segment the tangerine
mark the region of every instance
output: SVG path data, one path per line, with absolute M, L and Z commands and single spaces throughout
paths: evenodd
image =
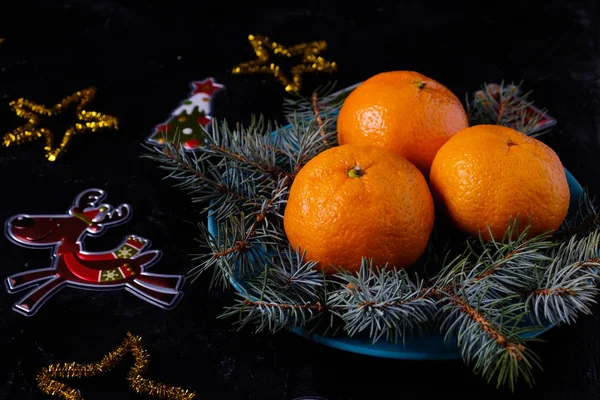
M 306 258 L 317 262 L 316 268 L 327 273 L 335 272 L 336 266 L 352 272 L 359 270 L 363 258 L 372 259 L 375 265 L 385 265 L 406 268 L 415 263 L 426 248 L 434 224 L 434 202 L 425 178 L 419 170 L 404 158 L 393 153 L 376 147 L 341 145 L 326 150 L 311 159 L 298 173 L 291 187 L 284 215 L 284 228 L 291 246 L 304 252 Z
M 556 230 L 567 216 L 570 200 L 570 192 L 563 166 L 557 154 L 547 145 L 514 129 L 497 125 L 477 125 L 458 132 L 438 151 L 431 168 L 430 183 L 434 197 L 454 225 L 471 236 L 480 234 L 486 240 L 502 238 L 508 227 L 509 219 L 516 220 L 519 229 L 531 223 L 528 235 L 533 235 Z
M 391 71 L 377 74 L 358 85 L 349 95 L 342 105 L 337 119 L 338 140 L 339 144 L 365 145 L 375 145 L 392 151 L 406 158 L 417 167 L 428 177 L 431 164 L 439 148 L 455 133 L 468 126 L 468 119 L 464 107 L 457 97 L 445 86 L 434 80 L 414 71 Z

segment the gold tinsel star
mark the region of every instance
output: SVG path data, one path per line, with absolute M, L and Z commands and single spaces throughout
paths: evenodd
M 257 59 L 241 63 L 234 67 L 232 71 L 233 74 L 243 74 L 264 73 L 271 74 L 283 84 L 287 92 L 300 92 L 302 81 L 302 74 L 308 72 L 333 72 L 337 70 L 337 64 L 326 60 L 319 54 L 326 49 L 327 45 L 325 41 L 316 41 L 298 44 L 291 47 L 286 47 L 278 43 L 272 41 L 267 37 L 256 35 L 249 35 L 248 39 L 253 48 L 256 55 Z M 293 56 L 302 56 L 302 62 L 291 68 L 291 81 L 287 76 L 283 74 L 279 66 L 270 61 L 269 51 L 275 55 L 289 58 Z
M 9 103 L 10 107 L 18 116 L 27 120 L 25 124 L 18 127 L 12 131 L 5 134 L 3 138 L 3 145 L 7 147 L 25 143 L 44 138 L 45 144 L 44 148 L 46 157 L 49 161 L 55 161 L 61 153 L 66 150 L 73 135 L 89 132 L 94 132 L 100 129 L 118 127 L 118 121 L 115 117 L 84 109 L 86 105 L 92 100 L 96 93 L 96 88 L 92 87 L 77 92 L 65 98 L 50 108 L 26 99 L 20 98 Z M 60 144 L 55 147 L 53 131 L 41 126 L 42 117 L 54 117 L 64 112 L 66 108 L 73 104 L 77 104 L 76 111 L 76 122 L 67 128 Z
M 120 345 L 111 352 L 105 355 L 99 362 L 88 364 L 80 364 L 75 362 L 59 364 L 53 364 L 43 368 L 37 375 L 38 387 L 46 394 L 55 396 L 64 400 L 83 400 L 81 393 L 77 390 L 55 380 L 57 378 L 81 378 L 92 377 L 110 371 L 130 352 L 133 357 L 133 364 L 127 375 L 127 379 L 131 387 L 139 394 L 145 394 L 168 400 L 191 400 L 195 398 L 195 393 L 178 387 L 170 386 L 142 377 L 149 365 L 149 354 L 142 346 L 140 337 L 127 333 L 126 337 Z

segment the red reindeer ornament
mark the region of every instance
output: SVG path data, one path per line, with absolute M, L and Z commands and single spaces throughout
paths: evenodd
M 165 309 L 173 309 L 183 295 L 181 289 L 185 279 L 180 275 L 166 275 L 150 273 L 146 270 L 160 259 L 161 252 L 157 250 L 143 251 L 150 247 L 150 241 L 141 237 L 133 235 L 128 236 L 115 249 L 105 252 L 86 252 L 83 248 L 83 240 L 88 235 L 96 236 L 102 233 L 107 227 L 124 223 L 131 217 L 132 211 L 130 205 L 122 204 L 115 208 L 108 204 L 100 204 L 107 194 L 101 189 L 88 189 L 77 196 L 72 207 L 64 215 L 17 215 L 6 221 L 6 235 L 11 241 L 20 246 L 38 248 L 53 248 L 52 267 L 23 272 L 8 276 L 5 281 L 8 292 L 12 293 L 35 286 L 13 306 L 14 310 L 26 316 L 34 315 L 48 299 L 62 288 L 67 286 L 90 290 L 117 290 L 124 289 L 152 304 Z

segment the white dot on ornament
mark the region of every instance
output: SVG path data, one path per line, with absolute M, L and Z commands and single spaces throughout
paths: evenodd
M 188 135 L 192 133 L 193 131 L 193 129 L 188 127 L 182 130 L 182 133 Z

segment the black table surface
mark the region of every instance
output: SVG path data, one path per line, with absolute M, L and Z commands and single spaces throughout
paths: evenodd
M 565 166 L 592 195 L 600 194 L 598 154 L 600 150 L 600 10 L 598 1 L 508 2 L 448 3 L 439 7 L 419 2 L 276 2 L 212 2 L 101 0 L 3 2 L 0 13 L 0 73 L 0 133 L 8 132 L 22 123 L 9 109 L 8 103 L 21 96 L 49 106 L 75 91 L 94 85 L 99 90 L 91 108 L 120 118 L 119 128 L 75 137 L 68 153 L 52 164 L 44 159 L 41 142 L 0 149 L 0 221 L 20 213 L 63 213 L 81 190 L 95 186 L 106 190 L 111 203 L 128 202 L 135 210 L 131 221 L 87 242 L 87 250 L 99 251 L 116 245 L 125 234 L 134 233 L 148 238 L 164 255 L 153 271 L 185 274 L 195 264 L 190 254 L 197 252 L 198 223 L 206 218 L 184 193 L 174 188 L 154 162 L 142 158 L 144 139 L 189 92 L 189 82 L 211 77 L 226 87 L 214 99 L 214 117 L 245 123 L 254 114 L 282 122 L 283 86 L 269 75 L 232 76 L 232 66 L 255 57 L 246 36 L 260 33 L 286 45 L 325 39 L 329 48 L 322 54 L 340 66 L 336 73 L 305 75 L 304 88 L 307 92 L 334 79 L 343 88 L 386 70 L 416 70 L 443 83 L 462 98 L 486 82 L 522 82 L 537 106 L 547 109 L 559 122 L 542 140 L 555 149 Z M 36 386 L 35 374 L 46 364 L 65 361 L 93 362 L 120 343 L 128 330 L 141 337 L 152 358 L 148 377 L 195 391 L 198 399 L 291 399 L 303 396 L 320 396 L 328 399 L 425 398 L 429 397 L 583 399 L 600 398 L 600 336 L 599 307 L 573 325 L 553 329 L 532 347 L 541 359 L 544 371 L 536 370 L 534 387 L 519 384 L 513 394 L 485 382 L 461 361 L 406 361 L 372 358 L 328 348 L 288 332 L 255 334 L 250 328 L 237 331 L 229 321 L 216 318 L 232 302 L 233 293 L 208 289 L 208 276 L 185 285 L 183 301 L 172 311 L 161 310 L 125 292 L 100 292 L 64 289 L 29 319 L 10 309 L 19 296 L 0 290 L 0 399 L 47 399 Z M 127 361 L 113 371 L 97 378 L 68 381 L 89 399 L 142 399 L 126 386 Z M 0 276 L 49 265 L 49 250 L 28 250 L 0 239 Z

